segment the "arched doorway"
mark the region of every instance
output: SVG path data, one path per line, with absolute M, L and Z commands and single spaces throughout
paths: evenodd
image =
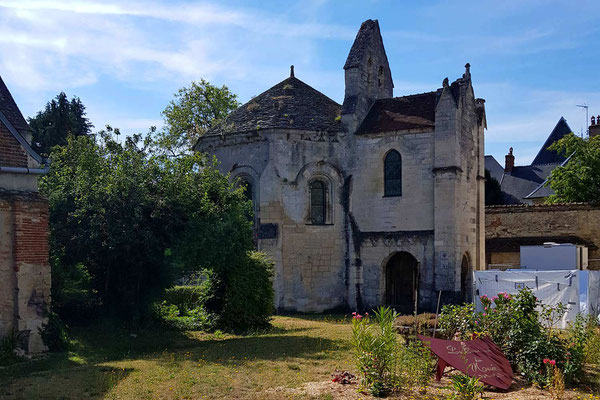
M 400 252 L 393 255 L 386 264 L 385 269 L 385 304 L 395 308 L 400 314 L 410 314 L 414 312 L 415 294 L 418 289 L 418 262 L 410 253 L 404 252 Z
M 461 264 L 461 284 L 462 300 L 467 303 L 472 301 L 472 278 L 473 272 L 472 274 L 471 266 L 468 253 L 464 253 Z

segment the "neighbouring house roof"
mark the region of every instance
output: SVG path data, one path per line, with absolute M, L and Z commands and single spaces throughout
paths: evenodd
M 25 135 L 31 131 L 29 126 L 26 121 L 15 102 L 10 92 L 0 76 L 0 123 L 4 124 L 9 131 L 25 150 L 29 156 L 39 163 L 43 163 L 44 161 L 41 156 L 34 151 L 25 137 Z
M 386 132 L 400 130 L 412 129 L 433 128 L 435 124 L 435 110 L 439 94 L 439 90 L 430 92 L 394 98 L 376 100 L 357 131 L 358 134 Z
M 514 167 L 510 173 L 504 173 L 501 183 L 501 188 L 505 195 L 505 204 L 515 204 L 522 203 L 527 196 L 540 187 L 546 180 L 554 168 L 560 166 L 559 162 L 558 163 L 548 164 L 521 166 Z
M 286 129 L 316 131 L 338 131 L 343 129 L 340 119 L 341 106 L 333 100 L 295 77 L 289 77 L 249 101 L 228 115 L 224 123 L 209 130 L 208 134 L 246 132 L 267 129 Z
M 562 116 L 546 140 L 533 161 L 531 165 L 557 163 L 561 163 L 565 161 L 566 157 L 560 155 L 554 151 L 549 150 L 548 147 L 559 140 L 572 131 L 565 119 Z
M 485 156 L 485 169 L 489 171 L 491 176 L 499 182 L 502 180 L 502 177 L 504 173 L 504 169 L 493 156 L 490 155 L 486 155 L 488 156 Z
M 13 127 L 19 131 L 29 131 L 30 129 L 25 119 L 20 111 L 7 87 L 0 76 L 0 111 L 8 120 L 13 126 Z
M 510 172 L 504 172 L 504 169 L 493 156 L 485 156 L 485 168 L 489 170 L 493 177 L 499 180 L 504 197 L 503 204 L 520 204 L 535 198 L 544 198 L 554 194 L 553 190 L 545 185 L 552 171 L 556 168 L 567 163 L 569 159 L 562 156 L 553 151 L 548 150 L 548 147 L 572 131 L 565 119 L 562 116 L 544 143 L 531 165 L 513 167 Z M 497 176 L 500 175 L 500 180 Z

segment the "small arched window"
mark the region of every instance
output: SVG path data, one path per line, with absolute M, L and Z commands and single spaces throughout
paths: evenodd
M 253 190 L 252 183 L 245 179 L 240 181 L 240 186 L 242 186 L 244 195 L 245 196 L 246 200 L 253 202 Z
M 395 150 L 391 150 L 386 156 L 384 162 L 384 196 L 402 196 L 402 162 L 400 153 Z
M 310 213 L 311 223 L 317 225 L 324 225 L 326 222 L 326 184 L 320 180 L 316 180 L 310 183 Z

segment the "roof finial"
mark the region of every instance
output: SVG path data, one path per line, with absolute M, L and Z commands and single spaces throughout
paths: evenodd
M 465 66 L 465 74 L 462 76 L 468 78 L 470 77 L 470 63 L 466 63 Z
M 294 77 L 295 76 L 294 73 L 294 67 L 292 64 L 290 67 L 290 77 Z

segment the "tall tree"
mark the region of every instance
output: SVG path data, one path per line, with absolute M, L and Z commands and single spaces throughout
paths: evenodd
M 66 145 L 52 148 L 52 170 L 41 180 L 41 191 L 48 197 L 50 210 L 50 245 L 53 274 L 53 301 L 59 312 L 73 310 L 72 306 L 66 307 L 69 293 L 74 289 L 85 292 L 81 304 L 89 293 L 95 294 L 96 304 L 103 305 L 105 310 L 119 312 L 125 317 L 135 317 L 161 288 L 169 284 L 173 274 L 202 269 L 212 270 L 218 278 L 219 291 L 212 311 L 221 311 L 228 295 L 227 289 L 238 269 L 249 265 L 248 253 L 253 247 L 251 222 L 246 219 L 251 207 L 242 190 L 216 169 L 216 161 L 208 162 L 198 152 L 171 158 L 155 147 L 151 132 L 142 143 L 142 135 L 134 135 L 120 143 L 114 138 L 119 131 L 108 128 L 95 136 L 68 137 Z
M 563 166 L 555 168 L 552 172 L 547 184 L 556 192 L 547 198 L 546 203 L 569 202 L 591 202 L 596 203 L 600 202 L 600 136 L 592 137 L 588 139 L 583 139 L 571 133 L 549 147 L 566 157 L 570 157 L 567 163 Z
M 79 136 L 86 135 L 90 133 L 93 126 L 86 117 L 85 107 L 78 97 L 73 97 L 70 101 L 63 91 L 52 100 L 47 103 L 44 110 L 37 113 L 35 117 L 29 119 L 29 125 L 33 131 L 32 140 L 32 147 L 39 153 L 46 156 L 50 153 L 52 147 L 56 145 L 66 145 L 68 135 Z
M 226 86 L 216 87 L 203 79 L 199 82 L 192 82 L 190 86 L 181 88 L 162 113 L 165 120 L 165 126 L 163 131 L 159 132 L 158 139 L 162 148 L 170 155 L 175 156 L 191 151 L 192 147 L 200 137 L 211 127 L 223 121 L 229 113 L 239 107 L 236 94 L 232 93 Z

